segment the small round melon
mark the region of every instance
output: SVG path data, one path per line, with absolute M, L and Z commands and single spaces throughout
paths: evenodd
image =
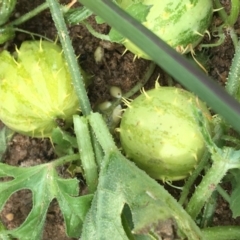
M 210 25 L 213 13 L 213 5 L 212 0 L 180 0 L 182 1 L 174 0 L 116 0 L 116 3 L 123 9 L 139 21 L 146 27 L 180 53 L 187 53 L 199 44 Z M 121 42 L 125 47 L 139 57 L 150 59 L 148 55 L 147 55 L 133 43 L 127 39 L 122 39 Z M 110 36 L 114 38 L 114 34 Z
M 7 50 L 0 53 L 0 120 L 7 126 L 17 132 L 34 137 L 47 137 L 51 136 L 52 131 L 57 125 L 58 119 L 63 119 L 67 126 L 72 120 L 72 115 L 79 111 L 79 103 L 72 84 L 71 79 L 62 50 L 59 46 L 53 43 L 45 41 L 25 41 L 17 51 L 17 56 L 16 60 Z
M 185 90 L 173 87 L 159 87 L 142 94 L 134 99 L 124 113 L 122 117 L 120 128 L 120 139 L 122 147 L 128 158 L 135 162 L 137 166 L 142 169 L 153 178 L 165 181 L 172 181 L 186 178 L 196 166 L 201 158 L 205 150 L 205 143 L 196 119 L 193 112 L 194 106 L 202 111 L 207 123 L 207 127 L 211 130 L 211 116 L 206 106 L 191 93 Z

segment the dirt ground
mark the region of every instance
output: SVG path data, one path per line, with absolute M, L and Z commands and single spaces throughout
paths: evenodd
M 123 92 L 126 92 L 140 80 L 150 62 L 142 59 L 137 59 L 133 61 L 133 55 L 128 52 L 123 55 L 124 47 L 117 45 L 111 46 L 112 48 L 105 49 L 104 60 L 99 64 L 95 63 L 94 52 L 98 46 L 103 46 L 103 42 L 95 38 L 82 25 L 78 25 L 73 27 L 69 27 L 71 37 L 76 54 L 80 56 L 79 60 L 83 69 L 93 76 L 93 80 L 88 92 L 93 108 L 100 102 L 111 99 L 109 92 L 109 86 L 117 86 L 121 88 Z M 35 139 L 16 134 L 11 141 L 5 156 L 5 163 L 16 166 L 43 164 L 56 158 L 49 139 Z M 234 54 L 233 46 L 230 39 L 227 37 L 225 42 L 221 46 L 209 49 L 208 52 L 209 57 L 208 66 L 209 75 L 215 79 L 219 84 L 224 85 L 229 71 L 230 64 Z M 20 225 L 24 220 L 31 209 L 31 195 L 30 191 L 24 190 L 14 194 L 8 201 L 4 209 L 0 214 L 1 219 L 7 227 L 11 229 Z M 45 240 L 64 240 L 71 239 L 66 236 L 63 219 L 56 200 L 51 205 L 48 212 L 43 238 Z M 18 28 L 43 35 L 51 39 L 56 39 L 57 33 L 51 18 L 49 11 L 45 11 L 40 14 Z M 240 225 L 240 218 L 232 219 L 228 204 L 219 197 L 219 203 L 214 218 L 214 225 Z M 19 16 L 39 5 L 43 1 L 37 0 L 33 1 L 23 0 L 19 0 L 17 4 L 16 12 L 14 16 Z M 145 88 L 152 88 L 156 79 L 160 74 L 160 84 L 166 84 L 166 75 L 158 66 L 148 82 Z M 18 31 L 15 38 L 10 44 L 10 48 L 15 45 L 19 46 L 23 40 L 32 39 L 29 35 Z M 109 29 L 108 25 L 96 26 L 92 17 L 91 22 L 95 29 L 103 33 L 108 33 Z M 228 9 L 230 1 L 221 1 Z M 215 16 L 214 23 L 219 24 L 220 22 Z M 214 42 L 217 38 L 212 37 L 211 41 Z M 240 19 L 236 26 L 240 24 Z

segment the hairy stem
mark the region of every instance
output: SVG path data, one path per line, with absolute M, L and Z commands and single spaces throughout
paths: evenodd
M 212 167 L 210 168 L 200 184 L 196 189 L 186 208 L 186 210 L 193 219 L 197 219 L 196 218 L 200 212 L 205 203 L 210 197 L 212 193 L 225 175 L 229 168 L 228 169 L 228 165 L 224 160 L 222 161 L 214 161 Z
M 90 134 L 88 126 L 88 122 L 86 118 L 75 115 L 73 118 L 74 122 L 74 128 L 78 144 L 78 147 L 85 176 L 88 188 L 89 188 L 90 193 L 94 193 L 97 187 L 98 178 L 97 167 L 95 160 L 94 154 L 91 141 Z
M 46 3 L 44 3 L 40 5 L 31 11 L 27 13 L 13 21 L 8 24 L 9 25 L 11 25 L 16 26 L 21 24 L 36 16 L 36 15 L 45 10 L 48 8 L 48 4 Z
M 214 0 L 214 5 L 215 9 L 219 10 L 217 12 L 223 21 L 225 22 L 228 17 L 227 13 L 226 12 L 221 4 L 219 0 Z
M 219 194 L 220 196 L 221 194 L 221 196 L 226 202 L 230 203 L 231 199 L 227 192 L 219 185 L 218 185 L 216 189 Z
M 51 13 L 53 19 L 58 32 L 59 38 L 62 45 L 67 64 L 68 64 L 69 70 L 72 77 L 72 79 L 75 90 L 80 102 L 80 103 L 81 110 L 84 116 L 89 115 L 91 111 L 91 107 L 90 104 L 85 87 L 84 81 L 82 76 L 80 72 L 80 68 L 77 61 L 68 32 L 61 9 L 61 5 L 55 0 L 47 0 Z
M 190 190 L 194 183 L 196 179 L 207 164 L 209 159 L 210 154 L 207 152 L 206 151 L 202 159 L 198 165 L 198 166 L 189 177 L 183 187 L 179 201 L 180 204 L 183 205 L 184 205 L 185 202 L 190 191 Z
M 202 232 L 205 238 L 209 240 L 225 240 L 234 239 L 236 240 L 240 239 L 240 227 L 238 226 L 222 226 L 220 227 L 216 226 L 218 227 L 214 227 L 206 228 L 202 229 Z
M 236 49 L 236 50 L 230 69 L 228 77 L 227 86 L 226 84 L 226 89 L 230 95 L 231 94 L 234 97 L 236 98 L 239 90 L 240 82 L 240 40 Z
M 231 10 L 229 15 L 226 20 L 226 24 L 232 27 L 235 23 L 236 22 L 239 15 L 240 4 L 239 0 L 231 0 Z
M 79 154 L 71 154 L 73 155 L 69 155 L 59 158 L 52 162 L 50 163 L 52 164 L 56 167 L 66 164 L 66 163 L 74 161 L 79 160 Z
M 240 153 L 231 148 L 220 149 L 216 147 L 212 151 L 212 157 L 213 163 L 211 167 L 203 178 L 201 183 L 199 184 L 189 202 L 186 208 L 186 210 L 193 219 L 196 219 L 201 210 L 205 203 L 209 198 L 229 169 L 239 168 L 240 162 L 239 157 L 238 157 Z
M 183 205 L 185 202 L 192 186 L 197 178 L 203 170 L 206 167 L 209 160 L 210 155 L 211 154 L 207 151 L 206 150 L 198 166 L 197 167 L 189 177 L 183 187 L 183 188 L 179 201 L 179 203 Z M 213 141 L 217 143 L 221 138 L 223 134 L 223 132 L 222 119 L 215 119 L 214 126 L 215 124 Z
M 105 122 L 104 121 L 102 117 L 99 113 L 92 113 L 89 117 L 90 124 L 93 130 L 95 135 L 101 146 L 105 154 L 105 155 L 110 153 L 112 151 L 117 150 L 117 148 L 115 144 L 111 134 L 110 134 Z

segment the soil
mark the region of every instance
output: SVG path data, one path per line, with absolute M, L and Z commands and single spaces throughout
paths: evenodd
M 84 26 L 79 25 L 69 26 L 69 31 L 76 54 L 83 69 L 92 76 L 92 82 L 88 90 L 88 94 L 93 108 L 98 104 L 107 100 L 113 100 L 108 90 L 112 86 L 117 86 L 121 88 L 123 93 L 128 92 L 136 83 L 140 81 L 150 62 L 142 59 L 134 59 L 133 53 L 127 52 L 123 55 L 124 49 L 122 46 L 115 44 L 108 44 L 92 36 Z M 4 162 L 10 165 L 17 166 L 30 166 L 47 162 L 52 160 L 56 157 L 52 145 L 48 139 L 37 139 L 15 134 L 10 142 L 4 157 Z M 207 52 L 209 57 L 207 66 L 208 74 L 220 84 L 224 86 L 228 75 L 230 64 L 234 54 L 234 49 L 229 36 L 227 36 L 224 43 L 218 47 L 210 48 Z M 7 202 L 0 216 L 5 225 L 10 229 L 17 227 L 22 223 L 30 211 L 32 206 L 31 191 L 23 190 L 14 194 Z M 64 221 L 56 201 L 53 201 L 49 208 L 43 236 L 43 240 L 64 240 L 71 239 L 66 236 L 65 231 Z M 57 39 L 57 33 L 48 10 L 47 10 L 18 27 L 24 30 L 39 34 L 54 40 Z M 240 218 L 233 219 L 228 205 L 223 199 L 219 197 L 218 206 L 213 221 L 215 225 L 240 225 Z M 13 19 L 29 11 L 44 1 L 38 0 L 33 1 L 23 0 L 19 0 L 16 9 Z M 160 76 L 159 81 L 161 85 L 165 85 L 169 79 L 165 73 L 158 67 L 157 67 L 145 87 L 146 89 L 152 88 L 157 77 Z M 20 46 L 21 42 L 25 40 L 31 39 L 31 35 L 21 32 L 17 32 L 15 38 L 9 44 L 9 49 L 13 49 L 15 45 Z M 97 25 L 92 16 L 89 20 L 94 28 L 101 33 L 107 34 L 110 28 L 106 25 Z M 94 56 L 95 49 L 101 45 L 104 49 L 104 57 L 100 63 L 96 63 Z M 228 10 L 230 1 L 221 1 Z M 214 24 L 219 25 L 220 21 L 215 15 L 214 20 Z M 212 37 L 211 42 L 215 42 L 217 38 Z M 236 24 L 236 29 L 238 28 L 240 19 Z M 210 42 L 206 37 L 203 41 Z M 173 239 L 168 236 L 163 239 Z M 180 84 L 172 82 L 176 85 Z M 4 127 L 1 123 L 0 127 Z

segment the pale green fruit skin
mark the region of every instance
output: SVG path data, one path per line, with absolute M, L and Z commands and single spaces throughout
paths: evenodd
M 145 26 L 176 50 L 181 53 L 187 53 L 197 45 L 199 44 L 210 25 L 213 13 L 213 7 L 212 0 L 163 0 L 116 0 L 117 4 L 135 18 L 140 15 L 137 5 L 140 3 L 147 6 L 151 6 L 152 5 L 146 18 L 142 23 Z M 122 43 L 125 47 L 139 57 L 149 59 L 151 58 L 130 41 L 126 38 Z M 136 5 L 135 11 L 129 10 L 130 8 L 133 9 L 133 5 Z
M 53 43 L 45 41 L 27 41 L 22 43 L 21 47 L 17 52 L 18 58 L 14 59 L 7 50 L 0 53 L 0 119 L 5 125 L 17 132 L 34 137 L 49 137 L 53 129 L 57 124 L 56 118 L 65 120 L 67 126 L 72 120 L 72 115 L 79 111 L 79 103 L 71 82 L 71 78 L 63 55 L 62 50 L 59 46 Z
M 193 111 L 193 106 L 201 109 L 207 121 L 209 131 L 211 131 L 211 116 L 205 105 L 191 93 L 184 90 L 173 87 L 161 87 L 149 91 L 145 94 L 142 94 L 132 101 L 130 105 L 123 114 L 120 127 L 120 139 L 123 149 L 127 156 L 132 160 L 142 169 L 146 171 L 151 177 L 165 181 L 171 181 L 183 179 L 187 177 L 198 163 L 204 152 L 205 148 L 204 140 L 197 123 Z

